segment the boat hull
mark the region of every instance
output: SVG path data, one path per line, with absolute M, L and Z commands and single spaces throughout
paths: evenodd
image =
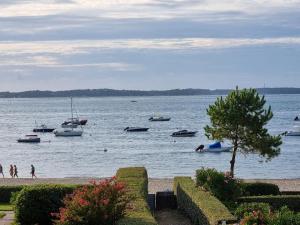
M 60 137 L 71 137 L 82 136 L 83 132 L 83 131 L 66 130 L 62 131 L 56 131 L 58 130 L 54 131 L 55 136 Z
M 219 148 L 205 148 L 202 150 L 196 152 L 204 153 L 203 152 L 217 153 L 226 152 L 230 152 L 232 148 L 233 147 L 223 147 Z
M 52 128 L 36 128 L 32 130 L 34 131 L 32 132 L 44 132 L 42 133 L 47 132 L 52 132 L 56 129 Z
M 150 129 L 148 128 L 125 128 L 124 131 L 129 132 L 146 132 Z
M 17 142 L 20 143 L 40 143 L 40 138 L 33 138 L 29 139 L 18 139 Z
M 286 136 L 300 136 L 300 131 L 298 132 L 290 132 L 286 133 Z

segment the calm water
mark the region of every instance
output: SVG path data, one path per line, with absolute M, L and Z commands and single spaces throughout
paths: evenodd
M 207 144 L 210 142 L 205 138 L 203 128 L 208 122 L 205 109 L 215 100 L 217 96 L 186 96 L 184 97 L 142 97 L 98 98 L 74 98 L 74 105 L 80 116 L 89 119 L 83 136 L 70 138 L 56 137 L 52 134 L 41 134 L 42 144 L 22 144 L 15 142 L 19 137 L 30 132 L 35 125 L 35 120 L 56 127 L 66 119 L 70 117 L 70 99 L 66 98 L 32 99 L 0 99 L 0 153 L 0 161 L 4 167 L 7 176 L 9 164 L 17 164 L 21 177 L 29 177 L 30 164 L 35 164 L 39 178 L 40 177 L 112 176 L 117 168 L 127 166 L 146 166 L 151 177 L 169 177 L 177 175 L 193 175 L 195 170 L 203 166 L 208 167 L 214 167 L 220 170 L 228 170 L 231 153 L 211 154 L 207 153 L 203 154 L 196 153 L 192 150 L 201 143 Z M 245 178 L 300 178 L 300 137 L 283 137 L 282 155 L 265 164 L 257 155 L 238 156 L 236 167 L 237 176 Z M 267 97 L 267 103 L 271 105 L 274 113 L 274 117 L 269 126 L 271 132 L 277 134 L 292 128 L 294 116 L 300 113 L 300 95 L 272 95 Z M 197 137 L 191 138 L 173 138 L 169 135 L 174 131 L 185 128 L 199 131 Z M 140 126 L 151 127 L 148 133 L 126 133 L 122 130 L 128 126 Z M 148 122 L 148 118 L 154 114 L 172 116 L 171 122 Z M 129 102 L 137 99 L 136 103 Z M 107 149 L 106 154 L 102 149 Z

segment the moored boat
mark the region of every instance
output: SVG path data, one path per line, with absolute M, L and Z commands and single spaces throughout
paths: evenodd
M 55 136 L 69 137 L 76 136 L 82 136 L 83 132 L 82 130 L 76 129 L 64 129 L 60 130 L 55 130 L 54 132 Z
M 289 136 L 300 136 L 300 126 L 298 125 L 293 127 L 294 128 L 293 131 L 289 131 L 285 133 L 287 134 L 284 135 Z
M 223 146 L 222 147 L 220 142 L 216 142 L 214 143 L 209 145 L 205 147 L 204 145 L 201 145 L 194 150 L 197 152 L 206 152 L 217 153 L 226 152 L 230 152 L 233 147 L 231 146 L 226 146 L 228 147 Z
M 149 130 L 149 128 L 137 127 L 127 127 L 123 130 L 129 132 L 145 132 Z
M 170 136 L 175 137 L 194 137 L 196 135 L 197 131 L 179 130 L 181 131 L 179 131 L 172 133 L 172 135 Z
M 154 122 L 159 121 L 169 121 L 172 119 L 170 117 L 156 116 L 152 116 L 154 117 L 150 117 L 149 120 L 150 121 Z
M 40 138 L 36 135 L 25 135 L 25 137 L 21 138 L 18 139 L 17 142 L 22 143 L 40 143 Z
M 44 124 L 41 125 L 33 129 L 33 132 L 52 132 L 56 129 L 54 128 L 50 128 L 48 127 Z

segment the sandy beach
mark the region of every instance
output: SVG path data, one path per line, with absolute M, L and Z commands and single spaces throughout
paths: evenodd
M 24 178 L 13 179 L 9 178 L 0 179 L 0 186 L 19 185 L 47 184 L 88 184 L 92 180 L 100 180 L 105 178 L 40 178 L 36 179 Z M 281 191 L 300 191 L 300 179 L 248 179 L 244 182 L 264 182 L 276 184 L 278 185 Z M 164 179 L 156 178 L 149 178 L 149 193 L 155 193 L 159 191 L 173 190 L 173 178 L 162 178 Z

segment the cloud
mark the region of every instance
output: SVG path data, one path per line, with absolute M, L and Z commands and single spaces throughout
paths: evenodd
M 145 49 L 164 50 L 182 50 L 205 49 L 218 49 L 242 47 L 252 46 L 275 45 L 300 45 L 300 37 L 283 37 L 281 38 L 265 38 L 259 39 L 251 38 L 202 38 L 162 39 L 131 39 L 109 40 L 99 40 L 55 41 L 45 41 L 23 42 L 0 42 L 0 55 L 4 55 L 9 56 L 27 54 L 54 54 L 65 55 L 88 54 L 96 51 L 105 50 L 116 50 L 120 49 L 131 50 Z

